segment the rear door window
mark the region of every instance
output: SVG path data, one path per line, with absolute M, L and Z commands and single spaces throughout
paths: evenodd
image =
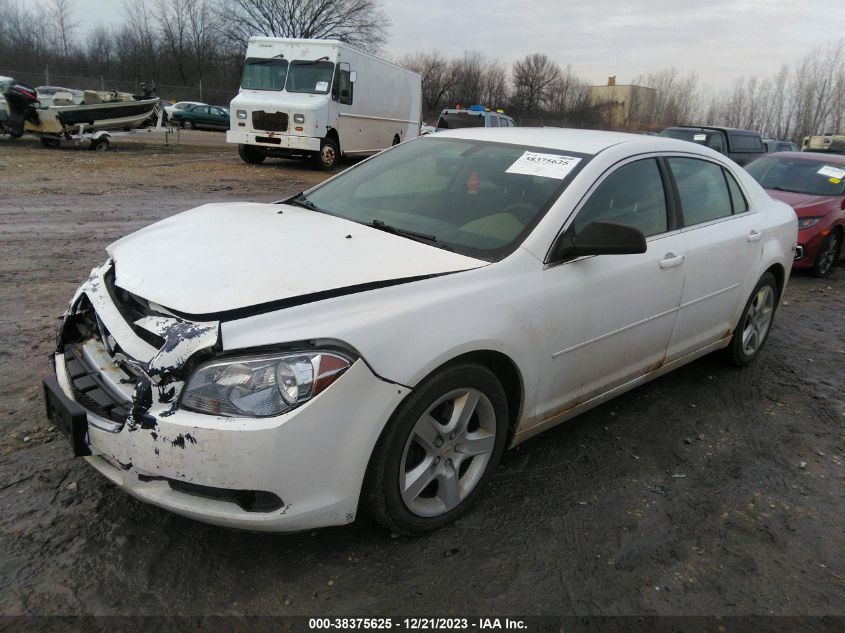
M 670 157 L 666 159 L 675 181 L 680 199 L 684 224 L 689 226 L 731 216 L 734 211 L 726 177 L 721 166 L 704 160 L 678 157 Z
M 645 159 L 624 165 L 605 178 L 594 191 L 578 213 L 573 223 L 576 233 L 580 233 L 586 225 L 592 222 L 606 222 L 625 225 L 640 230 L 646 237 L 668 231 L 667 208 L 662 178 L 655 159 Z

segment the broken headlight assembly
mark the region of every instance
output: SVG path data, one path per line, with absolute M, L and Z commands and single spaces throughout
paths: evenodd
M 181 394 L 180 408 L 207 414 L 238 417 L 267 417 L 282 414 L 311 399 L 326 389 L 350 367 L 353 361 L 345 356 L 335 352 L 318 351 L 280 354 L 213 361 L 200 366 L 191 376 Z

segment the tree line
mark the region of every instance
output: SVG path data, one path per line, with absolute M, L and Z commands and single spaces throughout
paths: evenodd
M 370 52 L 378 52 L 386 40 L 390 24 L 379 0 L 124 0 L 122 22 L 111 26 L 90 26 L 97 19 L 79 13 L 74 0 L 48 0 L 35 6 L 22 0 L 0 0 L 0 72 L 37 86 L 47 82 L 75 87 L 138 91 L 142 83 L 154 83 L 163 97 L 204 100 L 225 105 L 237 91 L 246 43 L 251 35 L 340 39 Z M 657 89 L 654 97 L 646 102 L 628 103 L 629 113 L 621 127 L 645 131 L 678 124 L 718 124 L 760 131 L 763 135 L 800 142 L 808 133 L 845 132 L 845 39 L 818 46 L 770 77 L 746 76 L 719 90 L 703 85 L 695 73 L 683 74 L 671 67 L 629 78 L 628 83 Z M 521 123 L 606 128 L 605 105 L 592 98 L 588 82 L 569 65 L 562 65 L 545 54 L 535 53 L 510 63 L 472 51 L 450 58 L 437 51 L 421 51 L 393 60 L 423 76 L 423 108 L 431 124 L 441 108 L 480 103 L 492 109 L 503 109 Z

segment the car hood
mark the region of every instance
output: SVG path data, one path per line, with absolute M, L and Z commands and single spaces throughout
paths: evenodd
M 766 189 L 767 193 L 773 198 L 790 205 L 795 210 L 797 215 L 802 216 L 817 214 L 820 212 L 826 213 L 838 198 L 830 196 L 823 196 L 801 193 L 776 190 L 770 189 Z
M 205 205 L 158 222 L 113 243 L 107 250 L 115 265 L 115 285 L 168 309 L 200 319 L 274 302 L 320 298 L 320 293 L 340 294 L 360 291 L 429 276 L 477 268 L 489 262 L 457 254 L 340 218 L 288 205 L 241 202 Z

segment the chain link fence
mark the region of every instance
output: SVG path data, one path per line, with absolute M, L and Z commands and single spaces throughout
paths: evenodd
M 49 71 L 37 72 L 0 68 L 0 76 L 7 76 L 32 86 L 50 85 L 83 90 L 109 91 L 114 90 L 135 94 L 142 94 L 144 85 L 156 88 L 159 98 L 176 101 L 186 100 L 201 101 L 214 105 L 228 106 L 231 100 L 237 93 L 237 89 L 224 89 L 217 86 L 205 86 L 200 82 L 196 86 L 184 85 L 163 84 L 138 78 L 134 79 L 117 79 L 100 76 L 96 77 L 77 75 L 57 74 Z

